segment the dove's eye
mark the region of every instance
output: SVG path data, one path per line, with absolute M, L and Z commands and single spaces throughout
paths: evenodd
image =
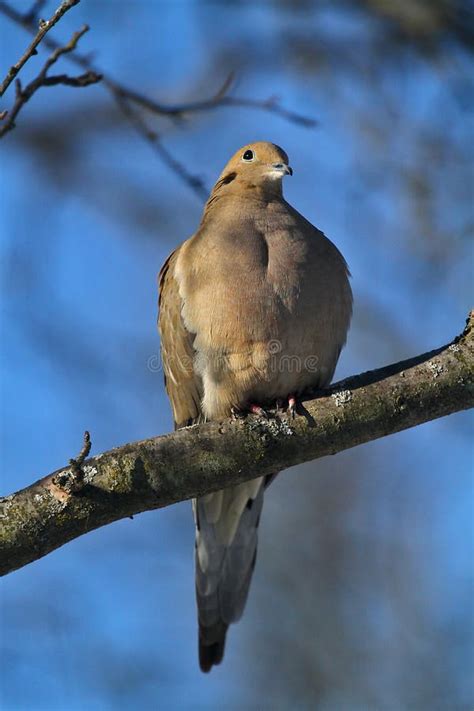
M 245 151 L 242 157 L 243 160 L 246 161 L 252 161 L 254 158 L 254 152 L 251 150 L 249 149 Z

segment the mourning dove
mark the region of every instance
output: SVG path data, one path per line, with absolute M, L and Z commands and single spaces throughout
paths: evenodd
M 327 238 L 282 198 L 282 177 L 292 174 L 285 151 L 270 142 L 259 142 L 244 146 L 228 162 L 210 194 L 197 232 L 171 254 L 159 274 L 160 302 L 159 327 L 166 388 L 171 402 L 176 429 L 206 420 L 227 418 L 234 410 L 260 411 L 260 407 L 286 399 L 292 407 L 297 396 L 311 389 L 329 385 L 351 321 L 352 299 L 347 266 L 340 252 Z M 195 567 L 199 630 L 199 658 L 201 669 L 207 672 L 223 658 L 227 627 L 241 618 L 256 558 L 257 532 L 266 481 L 260 478 L 193 500 L 196 529 Z

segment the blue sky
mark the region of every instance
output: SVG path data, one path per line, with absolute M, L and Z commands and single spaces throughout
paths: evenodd
M 207 677 L 198 672 L 193 580 L 193 526 L 189 503 L 122 521 L 81 538 L 2 580 L 2 707 L 7 711 L 70 711 L 92 709 L 278 708 L 336 710 L 467 708 L 474 697 L 469 671 L 473 657 L 472 608 L 473 498 L 469 414 L 462 413 L 283 474 L 268 493 L 262 521 L 258 564 L 245 616 L 230 632 L 224 664 Z M 287 199 L 336 243 L 351 267 L 355 300 L 354 322 L 336 376 L 341 377 L 401 359 L 446 343 L 461 330 L 472 300 L 472 253 L 467 236 L 472 222 L 472 134 L 466 115 L 472 100 L 469 57 L 453 48 L 436 64 L 409 51 L 394 57 L 374 53 L 374 28 L 363 14 L 340 8 L 282 10 L 279 3 L 103 2 L 83 0 L 60 24 L 55 36 L 65 38 L 85 21 L 92 26 L 81 49 L 97 50 L 96 63 L 115 77 L 169 103 L 211 95 L 231 67 L 237 70 L 236 95 L 263 99 L 276 93 L 286 107 L 318 119 L 317 129 L 304 129 L 265 112 L 234 108 L 188 117 L 182 125 L 151 117 L 171 152 L 211 185 L 230 156 L 242 144 L 263 138 L 284 146 L 295 174 L 284 186 Z M 156 329 L 156 273 L 169 252 L 196 229 L 203 204 L 155 156 L 113 109 L 105 90 L 98 86 L 78 91 L 57 87 L 39 92 L 21 114 L 15 131 L 1 141 L 0 230 L 2 304 L 1 457 L 2 493 L 10 493 L 62 465 L 79 450 L 84 429 L 91 430 L 94 452 L 171 430 L 171 416 L 160 374 L 146 365 L 160 348 Z M 23 52 L 28 36 L 0 16 L 0 75 Z M 42 53 L 26 66 L 25 80 L 41 66 Z

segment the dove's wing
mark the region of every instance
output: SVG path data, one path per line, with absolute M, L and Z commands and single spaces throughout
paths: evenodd
M 182 316 L 182 301 L 179 291 L 179 287 L 175 275 L 175 268 L 179 252 L 179 248 L 168 257 L 159 274 L 159 312 L 158 325 L 161 342 L 161 354 L 166 388 L 173 410 L 173 416 L 176 428 L 192 424 L 200 419 L 201 413 L 202 383 L 194 368 L 194 360 L 193 335 L 185 327 Z

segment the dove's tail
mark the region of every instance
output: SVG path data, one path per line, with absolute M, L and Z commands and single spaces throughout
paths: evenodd
M 263 479 L 257 479 L 193 500 L 196 524 L 196 592 L 199 626 L 199 659 L 201 670 L 207 672 L 222 661 L 227 629 L 230 624 L 239 620 L 243 612 L 256 559 L 257 543 L 257 532 L 263 501 Z

